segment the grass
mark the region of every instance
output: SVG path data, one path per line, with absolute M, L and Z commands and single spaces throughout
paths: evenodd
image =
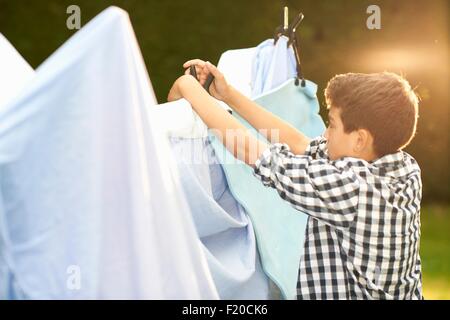
M 430 205 L 422 207 L 421 214 L 421 221 L 422 225 L 421 230 L 421 247 L 420 252 L 422 261 L 423 283 L 423 294 L 426 299 L 443 299 L 450 300 L 450 205 Z

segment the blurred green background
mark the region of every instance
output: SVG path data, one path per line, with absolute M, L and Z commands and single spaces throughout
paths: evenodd
M 421 98 L 420 113 L 417 136 L 406 150 L 417 159 L 422 169 L 423 184 L 422 233 L 421 251 L 423 262 L 425 299 L 450 299 L 450 256 L 449 93 L 448 21 L 449 0 L 420 1 L 416 0 L 367 0 L 239 1 L 232 0 L 208 1 L 199 0 L 191 1 L 126 0 L 121 1 L 65 0 L 0 0 L 0 32 L 4 34 L 35 69 L 75 32 L 66 28 L 66 8 L 72 4 L 80 5 L 82 25 L 108 6 L 116 5 L 128 11 L 134 28 L 159 102 L 164 102 L 171 85 L 182 72 L 182 63 L 191 58 L 201 58 L 217 63 L 222 52 L 231 49 L 252 47 L 272 36 L 276 27 L 281 24 L 282 10 L 285 5 L 289 7 L 291 20 L 300 11 L 306 15 L 297 32 L 300 43 L 300 51 L 305 77 L 319 85 L 318 97 L 322 108 L 321 113 L 326 121 L 326 110 L 322 93 L 328 80 L 337 73 L 354 72 L 377 72 L 385 70 L 400 73 L 408 79 Z M 377 4 L 381 9 L 381 30 L 370 30 L 366 28 L 367 6 Z

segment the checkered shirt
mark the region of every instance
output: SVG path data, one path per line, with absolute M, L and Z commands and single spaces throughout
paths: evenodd
M 413 157 L 402 151 L 368 162 L 361 159 L 346 157 L 331 161 L 328 156 L 326 139 L 321 137 L 312 140 L 303 155 L 296 155 L 291 152 L 287 144 L 276 143 L 269 146 L 255 163 L 254 174 L 265 185 L 276 189 L 280 196 L 298 210 L 307 214 L 308 218 L 304 248 L 304 253 L 300 261 L 297 294 L 297 299 L 422 299 L 422 287 L 421 264 L 419 253 L 420 235 L 420 204 L 422 192 L 421 173 L 419 166 Z

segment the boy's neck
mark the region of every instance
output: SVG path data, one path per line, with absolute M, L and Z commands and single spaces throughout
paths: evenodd
M 379 156 L 372 151 L 371 150 L 369 151 L 364 152 L 358 157 L 368 162 L 370 162 L 375 160 L 379 158 Z

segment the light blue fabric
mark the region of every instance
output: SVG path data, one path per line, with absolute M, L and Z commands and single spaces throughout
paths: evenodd
M 214 282 L 221 299 L 269 299 L 269 280 L 261 268 L 260 260 L 257 249 L 255 236 L 252 224 L 245 211 L 232 195 L 229 189 L 223 170 L 207 137 L 194 139 L 182 138 L 171 138 L 172 149 L 178 162 L 182 185 L 185 189 L 196 227 L 203 246 Z
M 289 39 L 282 35 L 274 46 L 274 39 L 268 39 L 264 41 L 255 48 L 255 53 L 252 60 L 251 76 L 252 92 L 252 97 L 255 97 L 267 92 L 279 86 L 289 79 L 296 75 L 296 62 L 294 52 L 291 46 L 287 46 Z
M 268 275 L 279 287 L 285 298 L 290 299 L 295 299 L 299 263 L 303 250 L 304 238 L 307 216 L 291 207 L 286 201 L 282 200 L 274 189 L 264 187 L 257 178 L 253 176 L 252 169 L 241 161 L 235 159 L 232 154 L 228 152 L 220 141 L 211 132 L 210 137 L 217 156 L 222 164 L 231 192 L 251 217 L 255 231 L 263 268 Z M 288 122 L 311 138 L 322 134 L 326 128 L 319 114 L 319 104 L 316 97 L 317 85 L 306 80 L 306 87 L 296 86 L 292 78 L 280 86 L 253 100 L 268 110 Z M 264 139 L 260 134 L 235 112 L 234 116 L 259 137 Z

